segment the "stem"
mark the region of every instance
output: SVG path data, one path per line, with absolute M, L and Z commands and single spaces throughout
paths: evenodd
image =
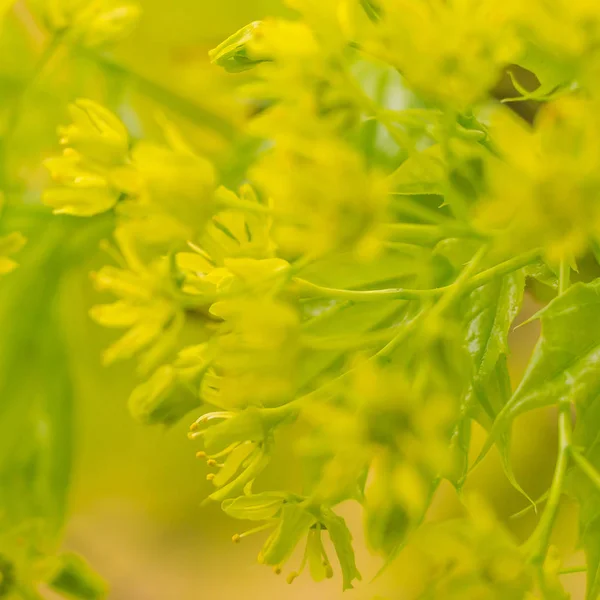
M 324 287 L 296 277 L 295 282 L 299 288 L 299 292 L 308 296 L 351 300 L 360 302 L 387 299 L 422 300 L 439 297 L 453 290 L 460 295 L 471 292 L 497 278 L 508 274 L 535 262 L 540 257 L 540 252 L 536 250 L 511 259 L 479 273 L 468 279 L 479 262 L 474 260 L 469 263 L 469 269 L 465 269 L 459 278 L 453 283 L 449 285 L 430 289 L 412 289 L 396 288 L 373 290 L 350 290 Z
M 426 224 L 404 223 L 395 223 L 384 225 L 384 233 L 402 237 L 404 242 L 408 240 L 429 243 L 436 242 L 449 237 L 473 238 L 478 239 L 483 238 L 480 234 L 466 227 L 452 221 L 448 221 L 443 224 Z
M 472 272 L 477 269 L 487 250 L 487 246 L 482 246 L 460 274 L 453 284 L 443 289 L 441 297 L 431 310 L 425 310 L 418 314 L 415 318 L 399 331 L 397 335 L 383 348 L 374 357 L 379 360 L 386 360 L 405 339 L 412 333 L 414 329 L 424 318 L 431 322 L 436 320 L 456 299 L 460 295 L 465 283 L 469 278 Z
M 559 431 L 559 446 L 556 466 L 546 505 L 536 528 L 525 546 L 526 550 L 530 555 L 532 562 L 542 563 L 547 551 L 552 531 L 557 515 L 562 494 L 565 476 L 567 470 L 572 436 L 571 429 L 570 402 L 563 402 L 559 407 L 558 425 Z
M 29 91 L 36 85 L 47 66 L 55 55 L 60 47 L 64 37 L 64 33 L 55 33 L 52 37 L 42 53 L 34 68 L 33 72 L 13 104 L 9 111 L 2 141 L 0 147 L 1 164 L 0 168 L 2 172 L 0 179 L 3 183 L 5 189 L 8 189 L 7 180 L 7 176 L 8 170 L 6 162 L 7 162 L 8 149 L 11 144 L 16 129 L 19 123 L 22 110 Z
M 387 342 L 396 334 L 397 327 L 386 329 L 363 334 L 355 335 L 321 336 L 303 335 L 300 339 L 302 346 L 315 350 L 350 350 L 364 348 L 378 343 Z
M 580 452 L 573 448 L 571 448 L 571 455 L 575 463 L 594 485 L 600 492 L 600 474 L 592 464 Z
M 553 478 L 545 508 L 535 529 L 525 546 L 526 551 L 530 554 L 531 562 L 541 564 L 547 552 L 551 535 L 557 515 L 562 495 L 565 477 L 569 462 L 569 458 L 571 454 L 572 438 L 571 405 L 569 400 L 562 398 L 559 402 L 558 427 L 558 455 Z M 559 294 L 563 294 L 568 288 L 570 276 L 570 267 L 564 258 L 560 264 Z
M 570 284 L 570 267 L 566 260 L 562 260 L 560 264 L 559 271 L 559 288 L 558 292 L 560 296 L 562 294 L 566 291 Z
M 440 316 L 460 295 L 468 290 L 467 285 L 472 274 L 478 267 L 488 250 L 488 246 L 484 245 L 477 252 L 469 262 L 452 285 L 451 284 L 429 314 L 428 318 Z M 493 278 L 497 276 L 494 273 Z
M 393 207 L 406 214 L 435 224 L 442 225 L 447 224 L 449 220 L 447 217 L 440 212 L 423 205 L 410 196 L 393 193 L 391 193 L 393 203 Z
M 465 287 L 465 292 L 471 292 L 488 283 L 497 277 L 503 276 L 511 273 L 531 264 L 537 262 L 541 255 L 541 251 L 537 249 L 500 263 L 495 266 L 483 271 L 472 277 Z
M 446 167 L 450 168 L 454 161 L 454 157 L 450 143 L 456 131 L 457 125 L 457 114 L 453 111 L 447 111 L 443 114 L 442 121 L 442 135 L 439 141 L 442 151 Z M 468 221 L 468 208 L 464 197 L 460 194 L 456 194 L 451 183 L 447 180 L 446 187 L 446 191 L 444 194 L 445 201 L 449 206 L 454 216 L 461 221 Z
M 183 117 L 199 125 L 207 126 L 229 140 L 237 138 L 237 132 L 234 124 L 214 111 L 210 110 L 158 83 L 98 52 L 81 47 L 77 47 L 77 54 L 87 58 L 104 69 L 110 71 L 128 79 L 153 100 Z
M 587 566 L 573 566 L 575 567 L 570 567 L 562 569 L 558 572 L 559 575 L 563 575 L 581 573 L 587 572 L 588 569 Z
M 412 300 L 438 297 L 447 287 L 421 290 L 395 288 L 397 289 L 369 290 L 351 290 L 331 288 L 318 285 L 302 279 L 296 278 L 295 281 L 298 290 L 303 296 L 314 297 L 341 299 L 363 302 L 387 299 Z

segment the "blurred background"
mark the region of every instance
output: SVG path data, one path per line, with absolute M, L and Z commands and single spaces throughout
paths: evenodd
M 89 320 L 88 307 L 102 299 L 93 291 L 88 273 L 109 260 L 98 249 L 98 243 L 111 227 L 105 218 L 84 225 L 75 219 L 52 217 L 36 207 L 46 177 L 40 162 L 57 151 L 56 127 L 67 120 L 66 105 L 76 97 L 89 97 L 115 108 L 135 135 L 153 136 L 157 110 L 177 119 L 192 142 L 220 166 L 224 182 L 237 183 L 244 166 L 243 140 L 234 135 L 247 117 L 246 108 L 234 100 L 231 92 L 240 80 L 208 65 L 207 51 L 244 24 L 285 10 L 276 0 L 170 0 L 142 0 L 143 16 L 134 34 L 108 52 L 59 51 L 33 83 L 28 83 L 47 39 L 38 11 L 43 1 L 17 2 L 5 17 L 0 38 L 0 87 L 5 107 L 22 97 L 19 115 L 0 145 L 1 174 L 6 203 L 2 230 L 22 230 L 30 242 L 19 258 L 22 267 L 4 280 L 0 292 L 1 349 L 0 471 L 20 457 L 29 466 L 31 450 L 16 431 L 41 406 L 53 406 L 74 420 L 67 423 L 47 417 L 54 430 L 54 444 L 47 447 L 43 431 L 30 434 L 50 453 L 68 453 L 74 472 L 69 489 L 64 472 L 51 475 L 56 497 L 69 494 L 64 547 L 82 553 L 111 584 L 111 600 L 231 600 L 238 597 L 270 599 L 341 598 L 339 579 L 316 585 L 305 575 L 290 585 L 254 560 L 263 540 L 260 535 L 233 546 L 231 536 L 245 526 L 224 517 L 217 506 L 199 507 L 208 490 L 205 466 L 195 458 L 196 447 L 186 439 L 187 422 L 168 429 L 142 427 L 130 419 L 126 400 L 135 382 L 132 363 L 104 368 L 99 358 L 111 335 Z M 541 496 L 550 481 L 556 447 L 554 414 L 548 411 L 529 414 L 518 422 L 514 446 L 517 479 L 533 498 Z M 349 600 L 382 598 L 401 599 L 419 577 L 418 569 L 408 548 L 382 577 L 371 583 L 382 561 L 363 550 L 359 512 L 351 505 L 341 508 L 352 526 L 364 585 L 343 595 Z M 497 457 L 492 453 L 475 473 L 468 488 L 481 490 L 518 538 L 525 537 L 534 524 L 533 512 L 515 520 L 508 517 L 526 507 L 528 502 L 507 483 Z M 575 548 L 576 516 L 566 502 L 555 535 L 568 565 L 583 563 Z M 517 379 L 536 339 L 537 324 L 530 324 L 513 334 L 512 373 Z M 297 478 L 288 460 L 295 441 L 286 440 L 268 477 L 293 482 Z M 436 520 L 458 514 L 459 502 L 451 489 L 442 488 L 429 517 Z M 574 598 L 583 598 L 583 577 L 577 573 L 564 579 Z M 33 474 L 25 469 L 21 489 L 27 494 L 33 481 Z M 534 300 L 529 300 L 522 319 L 536 311 Z M 3 108 L 5 127 L 11 118 L 10 110 Z

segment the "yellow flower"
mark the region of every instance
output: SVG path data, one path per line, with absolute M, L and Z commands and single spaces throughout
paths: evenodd
M 514 539 L 479 498 L 467 496 L 468 517 L 426 525 L 416 535 L 412 550 L 422 566 L 427 569 L 427 597 L 460 600 L 464 598 L 477 598 L 483 600 L 526 600 L 534 590 L 535 568 L 529 563 Z
M 253 172 L 254 179 L 270 198 L 275 216 L 273 231 L 274 238 L 285 254 L 293 256 L 304 253 L 319 255 L 336 250 L 351 250 L 368 253 L 377 243 L 378 228 L 385 215 L 387 203 L 387 190 L 383 178 L 374 173 L 367 171 L 360 156 L 346 144 L 333 138 L 326 137 L 314 139 L 293 138 L 286 142 L 282 141 L 270 152 L 264 156 Z
M 248 54 L 248 44 L 257 36 L 261 34 L 262 23 L 257 21 L 249 24 L 232 35 L 215 48 L 209 52 L 209 57 L 213 63 L 222 67 L 229 72 L 240 72 L 249 69 L 263 61 L 259 58 L 251 58 Z
M 129 138 L 127 130 L 119 118 L 106 108 L 90 100 L 80 99 L 69 105 L 69 111 L 72 121 L 70 125 L 59 128 L 60 141 L 63 146 L 73 148 L 89 161 L 109 165 L 123 164 L 127 157 L 129 146 Z
M 505 7 L 494 0 L 381 0 L 379 4 L 382 16 L 376 27 L 372 28 L 372 38 L 365 43 L 367 50 L 383 57 L 398 68 L 406 79 L 410 87 L 421 93 L 455 109 L 461 110 L 484 98 L 497 81 L 502 69 L 518 56 L 520 50 L 510 17 Z
M 69 106 L 72 122 L 69 126 L 59 128 L 61 143 L 65 148 L 62 156 L 47 159 L 44 163 L 56 185 L 45 190 L 42 197 L 44 203 L 53 208 L 54 212 L 80 216 L 92 216 L 112 209 L 118 202 L 122 194 L 126 194 L 136 178 L 128 164 L 129 137 L 126 129 L 117 116 L 105 108 L 89 100 L 82 99 Z
M 140 371 L 146 373 L 163 361 L 176 349 L 185 320 L 185 298 L 178 289 L 169 260 L 163 257 L 156 258 L 146 264 L 136 255 L 133 247 L 121 242 L 121 248 L 123 255 L 127 262 L 120 267 L 106 266 L 93 275 L 97 290 L 110 292 L 119 299 L 114 303 L 94 306 L 90 312 L 91 317 L 101 325 L 112 328 L 127 329 L 126 333 L 104 352 L 104 362 L 108 364 L 140 355 Z
M 293 307 L 280 301 L 268 299 L 240 299 L 219 302 L 211 307 L 211 313 L 224 320 L 214 340 L 215 348 L 215 359 L 214 366 L 204 379 L 201 394 L 206 402 L 227 409 L 237 409 L 249 406 L 278 406 L 292 400 L 297 387 L 296 375 L 299 346 L 299 314 Z
M 322 37 L 318 37 L 306 23 L 271 19 L 262 23 L 259 36 L 255 35 L 248 43 L 248 56 L 264 61 L 256 67 L 257 79 L 244 88 L 250 96 L 269 103 L 273 106 L 253 121 L 252 131 L 267 137 L 283 137 L 289 129 L 295 132 L 345 130 L 359 122 L 360 107 L 356 97 L 356 92 L 349 84 L 339 49 L 330 46 Z M 283 121 L 287 127 L 280 127 Z
M 497 115 L 495 125 L 492 129 L 502 159 L 490 157 L 488 167 L 488 200 L 477 210 L 480 227 L 496 233 L 505 246 L 515 250 L 543 247 L 548 258 L 553 261 L 572 256 L 580 256 L 587 250 L 589 240 L 600 237 L 600 107 L 597 102 L 574 97 L 565 97 L 543 108 L 532 131 L 503 112 Z

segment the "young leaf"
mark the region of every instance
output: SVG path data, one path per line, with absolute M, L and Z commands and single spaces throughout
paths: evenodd
M 443 194 L 446 176 L 446 171 L 442 156 L 442 150 L 439 145 L 435 145 L 414 156 L 409 157 L 390 177 L 391 188 L 396 194 L 409 195 L 432 194 L 439 195 Z
M 473 359 L 475 371 L 475 379 L 479 382 L 483 381 L 491 375 L 500 356 L 508 352 L 508 334 L 511 326 L 520 309 L 523 298 L 525 283 L 525 278 L 523 273 L 519 271 L 496 280 L 475 290 L 469 297 L 466 319 L 467 323 L 467 347 Z
M 578 283 L 556 298 L 538 314 L 542 324 L 542 332 L 527 370 L 519 386 L 498 417 L 494 429 L 498 434 L 518 415 L 533 409 L 555 404 L 563 400 L 569 400 L 582 407 L 600 394 L 600 372 L 597 367 L 600 356 L 600 279 L 588 284 Z

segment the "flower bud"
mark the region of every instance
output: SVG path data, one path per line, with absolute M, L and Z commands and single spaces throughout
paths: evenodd
M 171 366 L 163 366 L 156 371 L 149 380 L 136 387 L 129 398 L 129 410 L 135 419 L 145 424 L 162 424 L 169 425 L 174 423 L 199 405 L 197 398 L 177 388 L 178 379 L 176 370 Z
M 259 35 L 262 27 L 262 22 L 256 21 L 246 26 L 228 38 L 214 49 L 208 53 L 212 63 L 221 66 L 228 72 L 234 73 L 247 70 L 264 61 L 263 59 L 258 59 L 248 56 L 248 44 Z

